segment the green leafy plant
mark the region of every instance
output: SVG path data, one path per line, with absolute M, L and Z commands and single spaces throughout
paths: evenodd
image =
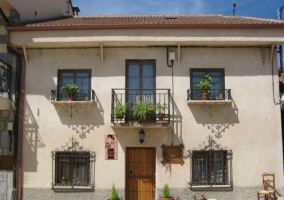
M 203 79 L 200 80 L 199 83 L 196 84 L 197 88 L 203 92 L 208 93 L 209 93 L 210 89 L 211 91 L 212 83 L 211 85 L 212 81 L 212 78 L 208 75 L 210 74 L 206 74 Z
M 75 84 L 67 84 L 61 87 L 61 91 L 66 93 L 67 94 L 76 94 L 80 92 L 80 91 L 77 85 Z
M 154 114 L 155 108 L 154 104 L 148 101 L 144 101 L 146 102 L 138 102 L 132 107 L 133 117 L 139 121 L 148 120 L 152 119 Z
M 119 200 L 118 194 L 114 184 L 113 182 L 112 189 L 110 199 L 111 200 Z
M 170 194 L 170 190 L 168 184 L 165 184 L 162 190 L 162 196 L 163 198 L 167 198 L 171 197 Z
M 167 110 L 167 104 L 166 103 L 162 104 L 161 103 L 157 103 L 156 106 L 156 110 L 160 113 L 165 111 L 166 108 Z
M 117 104 L 116 105 L 113 110 L 113 113 L 117 118 L 122 119 L 125 114 L 128 107 L 128 106 L 127 104 L 123 104 L 119 101 L 115 103 Z

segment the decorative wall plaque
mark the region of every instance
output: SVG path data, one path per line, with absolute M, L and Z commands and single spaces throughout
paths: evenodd
M 183 156 L 183 152 L 184 146 L 182 144 L 177 146 L 175 146 L 171 145 L 167 146 L 163 144 L 161 147 L 162 149 L 162 155 L 163 159 L 161 163 L 163 164 L 163 165 L 167 163 L 174 164 L 179 164 L 183 165 L 184 163 Z
M 109 135 L 105 135 L 105 159 L 108 160 L 114 159 L 117 160 L 118 156 L 118 143 L 116 135 L 112 134 L 107 134 Z

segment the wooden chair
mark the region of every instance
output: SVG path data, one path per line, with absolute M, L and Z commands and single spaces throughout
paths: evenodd
M 273 172 L 272 174 L 268 173 L 264 173 L 263 175 L 262 173 L 262 178 L 263 190 L 257 192 L 257 194 L 258 200 L 261 200 L 259 199 L 264 198 L 266 200 L 276 200 L 277 198 L 275 192 L 275 175 Z

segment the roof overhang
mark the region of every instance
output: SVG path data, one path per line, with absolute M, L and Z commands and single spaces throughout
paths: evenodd
M 187 46 L 267 46 L 284 44 L 284 38 L 283 29 L 277 28 L 261 29 L 263 28 L 247 29 L 241 29 L 237 28 L 225 29 L 207 28 L 200 29 L 196 28 L 192 29 L 183 28 L 184 29 L 107 29 L 85 30 L 67 30 L 61 31 L 57 30 L 47 31 L 16 31 L 8 29 L 10 33 L 10 41 L 16 48 L 22 48 L 24 44 L 27 49 L 32 48 L 84 48 L 99 47 L 103 44 L 104 47 L 130 47 L 139 46 L 143 47 L 152 46 L 174 46 L 179 44 L 180 47 Z

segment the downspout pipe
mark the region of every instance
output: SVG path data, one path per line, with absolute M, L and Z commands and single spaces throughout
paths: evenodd
M 14 142 L 17 143 L 14 148 L 14 152 L 15 156 L 13 174 L 13 200 L 22 200 L 23 198 L 23 188 L 22 190 L 23 182 L 22 163 L 23 141 L 23 132 L 24 114 L 24 110 L 25 88 L 25 77 L 26 65 L 23 53 L 10 43 L 10 32 L 6 27 L 7 35 L 7 47 L 8 47 L 16 54 L 21 58 L 21 62 L 20 73 L 17 78 L 20 78 L 19 82 L 16 93 L 18 93 L 18 105 L 16 105 L 16 109 L 17 114 L 15 116 L 17 117 L 16 121 L 18 122 L 17 130 L 18 134 L 17 137 L 16 135 L 17 141 Z M 17 64 L 18 66 L 18 61 Z

